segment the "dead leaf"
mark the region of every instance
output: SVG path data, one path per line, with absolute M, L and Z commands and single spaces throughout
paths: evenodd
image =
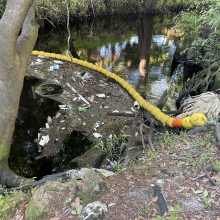
M 218 215 L 216 219 L 216 220 L 220 220 L 220 217 Z
M 186 187 L 185 185 L 184 189 L 188 191 L 189 190 L 191 190 L 191 187 Z
M 142 216 L 138 216 L 137 219 L 138 220 L 144 220 L 146 219 Z
M 80 205 L 80 198 L 78 197 L 76 197 L 75 202 L 75 209 L 77 210 Z
M 184 187 L 180 189 L 179 188 L 178 192 L 183 192 L 185 189 L 185 187 Z
M 219 181 L 220 180 L 220 176 L 217 174 L 212 177 L 215 181 Z
M 151 201 L 154 202 L 156 202 L 158 200 L 158 196 L 156 197 L 151 197 Z
M 213 144 L 210 143 L 209 142 L 206 146 L 206 148 L 208 148 Z

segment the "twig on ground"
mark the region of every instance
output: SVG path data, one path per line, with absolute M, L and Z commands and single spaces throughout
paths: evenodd
M 126 113 L 112 112 L 108 112 L 107 115 L 110 116 L 122 116 L 129 117 L 133 117 L 136 115 L 132 113 Z
M 136 128 L 138 120 L 138 114 L 135 114 L 135 116 L 133 120 L 133 123 L 130 129 L 130 135 L 128 139 L 128 141 L 123 157 L 125 158 L 123 164 L 124 169 L 127 166 L 131 159 L 132 159 L 138 156 L 139 154 L 140 156 L 140 152 L 138 152 L 138 150 L 133 148 L 134 138 L 135 138 Z
M 216 135 L 219 145 L 220 143 L 220 123 L 217 123 L 216 128 Z
M 155 151 L 155 149 L 153 145 L 152 140 L 154 128 L 154 123 L 155 122 L 151 121 L 150 128 L 148 136 L 148 142 L 152 151 Z
M 217 186 L 217 183 L 213 180 L 204 166 L 200 164 L 200 166 L 201 166 L 203 170 L 206 175 L 206 176 L 209 180 L 214 186 Z
M 145 148 L 145 144 L 143 132 L 143 127 L 149 128 L 149 127 L 145 125 L 143 121 L 140 123 L 140 133 L 142 141 L 142 146 L 144 150 Z
M 200 127 L 196 127 L 184 134 L 189 135 L 194 134 L 194 133 L 202 131 L 212 126 L 215 126 L 212 124 L 205 124 L 205 125 Z

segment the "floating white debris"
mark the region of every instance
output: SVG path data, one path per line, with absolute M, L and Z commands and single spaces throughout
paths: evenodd
M 49 129 L 49 125 L 50 124 L 46 123 L 45 124 L 46 129 Z
M 87 72 L 85 72 L 83 76 L 82 75 L 81 79 L 84 80 L 92 78 L 91 74 Z
M 59 112 L 55 115 L 55 119 L 58 119 L 61 115 L 61 113 Z
M 41 133 L 38 133 L 38 141 L 40 141 L 40 139 Z
M 138 110 L 139 108 L 140 110 L 140 106 L 138 102 L 136 100 L 134 103 L 134 109 Z
M 37 62 L 40 63 L 42 62 L 42 59 L 37 59 Z
M 63 110 L 67 110 L 72 108 L 71 107 L 67 105 L 59 105 L 59 108 Z
M 103 136 L 102 135 L 98 133 L 93 133 L 93 135 L 95 138 L 99 138 Z
M 48 124 L 51 124 L 52 122 L 52 118 L 49 116 L 48 115 L 47 120 Z
M 120 111 L 117 110 L 115 110 L 111 112 L 115 113 L 118 113 Z
M 54 65 L 49 67 L 51 68 L 47 70 L 50 70 L 48 71 L 58 70 L 59 69 L 59 65 Z
M 59 64 L 63 64 L 63 61 L 58 60 L 54 60 L 54 63 Z
M 43 146 L 48 143 L 50 139 L 49 136 L 50 135 L 45 135 L 47 136 L 42 136 L 41 141 L 40 139 L 39 145 Z
M 104 98 L 105 96 L 105 94 L 103 93 L 101 94 L 96 94 L 96 96 L 100 98 Z

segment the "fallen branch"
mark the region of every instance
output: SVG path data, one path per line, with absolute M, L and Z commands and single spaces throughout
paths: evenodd
M 123 168 L 125 168 L 127 166 L 131 159 L 135 158 L 142 153 L 140 152 L 136 149 L 135 150 L 133 146 L 136 130 L 136 128 L 138 120 L 138 114 L 135 114 L 135 117 L 134 117 L 132 125 L 130 129 L 130 135 L 128 139 L 128 142 L 126 147 L 125 150 L 123 157 L 124 159 L 125 157 L 123 164 Z
M 68 171 L 64 171 L 59 173 L 46 176 L 40 180 L 32 183 L 33 184 L 27 184 L 22 186 L 11 188 L 4 188 L 0 189 L 0 194 L 5 194 L 3 193 L 10 192 L 16 190 L 26 191 L 27 190 L 31 188 L 43 185 L 43 184 L 49 180 L 52 181 L 57 181 L 59 179 L 65 180 L 69 178 L 69 174 Z
M 205 124 L 204 126 L 196 127 L 184 134 L 189 135 L 194 134 L 194 133 L 202 131 L 212 126 L 215 126 L 212 124 Z
M 200 164 L 200 166 L 201 166 L 203 170 L 206 175 L 206 176 L 209 180 L 214 186 L 217 186 L 216 182 L 213 180 L 204 166 Z
M 109 112 L 108 111 L 107 116 L 122 116 L 129 117 L 133 117 L 136 115 L 132 113 L 123 113 L 113 112 Z
M 150 128 L 148 136 L 148 142 L 152 151 L 155 151 L 155 149 L 153 145 L 152 140 L 154 128 L 154 123 L 155 122 L 151 121 Z
M 220 123 L 217 123 L 216 128 L 216 135 L 219 145 L 220 143 Z

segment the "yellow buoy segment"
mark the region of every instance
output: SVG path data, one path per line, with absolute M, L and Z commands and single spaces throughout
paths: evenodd
M 192 116 L 189 116 L 182 119 L 176 119 L 164 114 L 160 109 L 154 106 L 145 100 L 143 98 L 132 86 L 123 79 L 117 75 L 101 67 L 95 65 L 91 63 L 67 56 L 62 55 L 53 53 L 49 53 L 42 51 L 38 51 L 34 50 L 33 52 L 32 50 L 32 55 L 39 55 L 47 57 L 59 59 L 64 60 L 78 64 L 97 71 L 102 73 L 108 77 L 115 79 L 122 87 L 126 89 L 131 96 L 139 103 L 139 105 L 152 114 L 158 120 L 167 125 L 171 127 L 177 127 L 192 128 L 196 126 L 202 126 L 206 123 L 207 119 L 205 115 L 200 113 L 193 114 Z

